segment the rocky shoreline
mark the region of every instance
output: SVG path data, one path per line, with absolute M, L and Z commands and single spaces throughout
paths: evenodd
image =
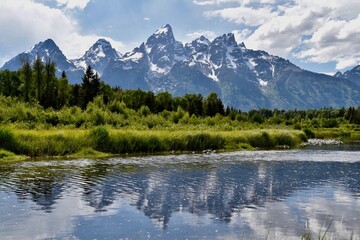
M 302 145 L 300 146 L 314 146 L 331 145 L 339 145 L 343 144 L 343 142 L 339 140 L 333 139 L 309 139 L 308 142 L 300 144 Z

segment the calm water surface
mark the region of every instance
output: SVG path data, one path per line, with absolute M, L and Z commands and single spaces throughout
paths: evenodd
M 242 152 L 206 155 L 159 156 L 127 158 L 115 158 L 104 160 L 61 160 L 28 162 L 0 165 L 0 239 L 267 239 L 299 239 L 304 232 L 311 231 L 315 239 L 329 227 L 328 238 L 344 239 L 360 239 L 360 146 L 340 146 L 342 147 L 310 148 L 303 150 Z

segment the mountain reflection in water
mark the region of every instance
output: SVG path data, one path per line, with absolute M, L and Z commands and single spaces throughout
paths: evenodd
M 141 239 L 152 238 L 163 239 L 186 238 L 195 239 L 204 237 L 211 238 L 237 239 L 242 238 L 262 239 L 267 236 L 277 239 L 286 238 L 298 239 L 306 230 L 306 225 L 316 236 L 330 226 L 330 233 L 340 237 L 360 237 L 360 151 L 347 151 L 292 150 L 218 154 L 210 155 L 192 155 L 126 158 L 102 160 L 73 160 L 39 161 L 0 165 L 0 238 L 65 238 L 121 238 L 125 237 Z

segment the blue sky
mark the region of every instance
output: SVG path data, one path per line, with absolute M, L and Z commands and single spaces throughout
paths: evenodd
M 0 40 L 0 65 L 17 54 L 27 50 L 35 44 L 48 38 L 53 38 L 69 59 L 79 57 L 99 38 L 107 38 L 117 50 L 123 53 L 130 51 L 148 38 L 157 29 L 167 23 L 172 26 L 176 39 L 185 43 L 203 35 L 211 39 L 223 34 L 233 32 L 238 42 L 244 41 L 248 48 L 267 51 L 271 54 L 283 57 L 306 69 L 318 72 L 335 73 L 338 69 L 343 71 L 360 63 L 360 1 L 355 0 L 206 0 L 13 0 L 9 1 L 0 1 L 0 30 L 3 34 Z

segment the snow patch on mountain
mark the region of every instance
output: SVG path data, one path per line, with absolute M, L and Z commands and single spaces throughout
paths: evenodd
M 265 81 L 261 79 L 259 79 L 259 83 L 262 87 L 266 87 L 268 85 L 268 81 Z
M 126 54 L 121 60 L 125 62 L 127 61 L 138 62 L 144 57 L 144 54 L 140 52 L 133 52 L 129 54 Z
M 169 32 L 171 28 L 170 25 L 167 24 L 157 30 L 155 33 L 155 35 L 161 35 L 165 34 L 165 35 Z

